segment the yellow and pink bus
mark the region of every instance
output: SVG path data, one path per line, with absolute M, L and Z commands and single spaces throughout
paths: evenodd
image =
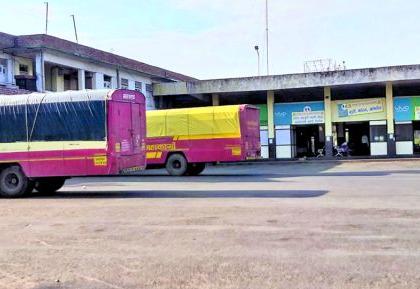
M 127 90 L 93 90 L 89 91 L 73 91 L 58 93 L 35 94 L 6 96 L 0 96 L 0 195 L 4 197 L 20 197 L 32 192 L 34 188 L 41 193 L 54 193 L 63 186 L 66 179 L 78 176 L 111 175 L 143 169 L 145 165 L 145 139 L 146 135 L 145 110 L 145 98 L 141 93 Z
M 208 107 L 147 111 L 147 169 L 166 168 L 170 175 L 178 176 L 185 175 L 198 175 L 205 169 L 206 163 L 229 162 L 234 162 L 260 158 L 261 151 L 260 138 L 259 108 L 249 105 L 232 105 L 228 106 Z

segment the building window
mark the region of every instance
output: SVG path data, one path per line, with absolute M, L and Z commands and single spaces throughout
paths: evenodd
M 386 142 L 387 140 L 387 129 L 386 125 L 373 125 L 375 126 L 370 126 L 370 134 L 371 142 Z
M 139 92 L 142 92 L 142 82 L 135 81 L 135 90 Z
M 146 91 L 152 93 L 153 92 L 153 88 L 152 84 L 146 84 Z
M 129 83 L 128 79 L 121 78 L 121 88 L 124 89 L 128 89 L 129 87 Z
M 413 131 L 413 125 L 410 123 L 406 123 L 404 124 L 396 124 L 395 127 L 395 135 L 396 141 L 413 141 L 413 136 L 414 138 Z
M 24 64 L 19 64 L 19 74 L 22 75 L 28 75 L 29 73 L 29 66 Z
M 112 88 L 112 77 L 107 75 L 104 75 L 104 88 L 110 88 L 108 89 Z

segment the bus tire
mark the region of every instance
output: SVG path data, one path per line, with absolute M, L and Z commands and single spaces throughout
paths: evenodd
M 168 159 L 166 163 L 166 169 L 171 176 L 182 176 L 186 174 L 187 174 L 188 164 L 188 163 L 185 157 L 181 154 L 172 154 Z
M 19 166 L 15 165 L 6 168 L 1 171 L 0 176 L 0 196 L 8 198 L 17 198 L 22 197 L 32 192 L 34 187 L 34 183 L 28 178 Z
M 46 194 L 55 194 L 58 190 L 62 188 L 65 182 L 65 178 L 46 178 L 44 179 L 38 179 L 35 184 L 35 188 L 39 193 Z
M 197 176 L 201 174 L 205 169 L 206 168 L 206 164 L 204 163 L 193 163 L 188 165 L 187 174 L 190 176 Z

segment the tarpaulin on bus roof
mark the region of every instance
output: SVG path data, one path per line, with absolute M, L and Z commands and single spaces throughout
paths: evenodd
M 0 95 L 0 106 L 6 106 L 27 105 L 43 103 L 63 103 L 87 101 L 104 101 L 111 95 L 114 90 L 106 89 L 102 89 L 100 90 L 89 90 L 71 91 L 48 93 L 35 93 L 20 95 Z
M 214 108 L 214 134 L 236 135 L 240 137 L 240 129 L 239 110 L 240 106 L 221 106 Z
M 188 123 L 189 125 L 188 129 L 189 131 L 189 135 L 213 135 L 214 131 L 214 110 L 212 106 L 208 108 L 198 108 L 191 110 L 188 114 L 189 119 Z
M 104 141 L 106 136 L 106 105 L 105 101 L 107 96 L 97 92 L 81 92 L 78 94 L 74 92 L 69 93 L 47 94 L 36 94 L 13 96 L 0 96 L 0 143 L 34 142 L 47 141 Z
M 201 137 L 240 137 L 239 104 L 232 106 L 208 107 L 198 108 L 178 109 L 159 111 L 151 111 L 147 112 L 147 133 L 148 137 L 178 136 Z
M 167 112 L 166 117 L 166 134 L 169 135 L 189 135 L 188 130 L 188 114 L 186 114 L 182 111 L 174 110 L 176 111 Z
M 165 136 L 166 134 L 166 110 L 163 110 L 159 111 L 148 111 L 146 112 L 147 124 L 147 136 L 150 137 L 156 137 Z

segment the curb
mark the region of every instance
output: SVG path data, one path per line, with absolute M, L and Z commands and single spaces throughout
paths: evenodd
M 395 162 L 420 162 L 420 157 L 412 157 L 408 158 L 368 158 L 346 159 L 309 159 L 303 160 L 305 159 L 285 160 L 261 160 L 251 161 L 224 163 L 218 163 L 214 165 L 219 166 L 228 166 L 249 165 L 269 165 L 292 164 L 315 164 L 319 163 L 323 164 L 328 163 L 334 163 L 338 164 L 343 163 L 368 163 Z

